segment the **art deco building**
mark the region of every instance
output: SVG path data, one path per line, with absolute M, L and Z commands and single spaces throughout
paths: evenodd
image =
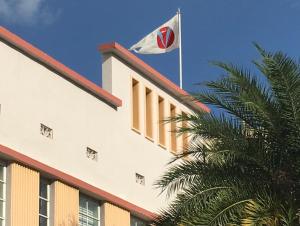
M 179 114 L 186 114 L 201 110 L 209 111 L 206 106 L 189 100 L 184 96 L 188 94 L 158 72 L 117 43 L 102 45 L 99 49 L 102 54 L 102 88 L 87 79 L 4 28 L 0 26 L 0 157 L 1 161 L 0 174 L 0 226 L 143 226 L 155 216 L 155 212 L 167 204 L 164 195 L 158 196 L 159 191 L 153 187 L 153 183 L 166 170 L 166 164 L 174 154 L 180 151 L 187 141 L 187 136 L 178 136 L 169 132 L 176 127 L 175 123 L 161 123 L 162 119 Z

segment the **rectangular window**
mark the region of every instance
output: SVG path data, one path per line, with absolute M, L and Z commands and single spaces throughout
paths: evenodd
M 145 90 L 146 100 L 146 116 L 146 136 L 150 138 L 153 138 L 153 122 L 152 105 L 152 91 L 150 89 L 146 88 Z
M 139 115 L 139 82 L 134 79 L 132 79 L 132 127 L 135 129 L 139 131 L 140 130 Z
M 188 147 L 188 133 L 183 133 L 182 136 L 182 141 L 183 149 L 185 152 Z M 188 127 L 188 123 L 186 121 L 182 121 L 182 126 L 183 128 L 187 128 Z M 185 117 L 188 115 L 184 112 L 182 112 L 182 116 Z
M 84 195 L 80 194 L 79 203 L 80 201 L 79 212 L 79 225 L 82 226 L 100 226 L 100 206 L 98 201 Z
M 170 134 L 171 142 L 171 151 L 174 153 L 178 152 L 177 151 L 177 144 L 176 127 L 176 123 L 175 121 L 171 121 L 171 130 Z M 170 107 L 170 117 L 172 118 L 176 117 L 176 108 L 175 106 L 171 104 Z
M 0 164 L 0 225 L 3 226 L 5 225 L 5 211 L 6 193 L 6 167 L 4 165 Z
M 166 141 L 165 136 L 165 124 L 163 120 L 164 120 L 165 111 L 164 110 L 164 102 L 165 102 L 163 98 L 159 96 L 158 99 L 158 103 L 159 113 L 158 111 L 159 117 L 158 116 L 159 122 L 159 144 L 163 146 L 165 146 Z
M 144 221 L 135 217 L 131 216 L 130 217 L 130 226 L 147 226 L 148 224 Z
M 40 178 L 39 198 L 39 226 L 49 226 L 49 214 L 50 210 L 49 206 L 50 200 L 50 188 L 49 181 L 43 178 Z

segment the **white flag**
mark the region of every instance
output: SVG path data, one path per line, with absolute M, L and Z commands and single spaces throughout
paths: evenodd
M 162 25 L 130 48 L 130 50 L 133 50 L 138 53 L 145 54 L 156 54 L 165 53 L 173 50 L 177 48 L 179 48 L 179 25 L 178 14 L 171 19 L 169 21 Z

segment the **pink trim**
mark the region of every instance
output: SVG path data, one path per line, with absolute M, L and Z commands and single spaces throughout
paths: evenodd
M 156 215 L 149 211 L 135 205 L 114 195 L 107 192 L 99 188 L 93 186 L 85 182 L 63 172 L 44 164 L 18 152 L 0 144 L 0 154 L 6 156 L 9 160 L 13 160 L 25 165 L 38 171 L 43 173 L 48 174 L 56 179 L 66 183 L 70 185 L 87 191 L 105 200 L 106 201 L 125 209 L 131 212 L 136 214 L 144 219 L 149 220 L 154 219 Z
M 0 26 L 0 38 L 1 38 L 33 57 L 62 74 L 72 81 L 81 86 L 85 88 L 94 94 L 116 107 L 122 106 L 122 101 L 118 98 L 114 96 L 97 85 L 88 80 L 84 77 L 56 60 L 37 48 L 32 45 L 6 29 Z
M 99 49 L 102 53 L 114 52 L 115 53 L 123 59 L 127 61 L 132 65 L 137 68 L 143 71 L 144 72 L 152 79 L 158 80 L 165 88 L 173 93 L 177 94 L 180 98 L 184 100 L 184 96 L 189 96 L 191 95 L 179 87 L 174 83 L 161 74 L 136 56 L 125 48 L 119 44 L 115 42 L 112 43 L 106 44 L 100 46 Z M 190 102 L 189 104 L 194 106 L 191 107 L 197 108 L 201 110 L 206 112 L 210 112 L 210 110 L 205 104 L 195 101 L 189 101 Z

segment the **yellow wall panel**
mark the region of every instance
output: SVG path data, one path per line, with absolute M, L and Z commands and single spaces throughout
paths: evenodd
M 113 205 L 109 203 L 104 203 L 101 207 L 101 225 L 104 226 L 130 226 L 130 213 L 127 211 Z
M 37 172 L 15 163 L 13 163 L 8 166 L 8 189 L 7 216 L 7 220 L 8 226 L 39 226 L 39 173 Z
M 54 226 L 78 226 L 79 224 L 79 191 L 76 189 L 62 183 L 58 181 L 55 181 L 51 186 L 52 196 L 51 194 L 53 206 L 52 207 L 52 211 L 51 211 L 53 214 L 51 218 L 51 223 L 52 221 Z

